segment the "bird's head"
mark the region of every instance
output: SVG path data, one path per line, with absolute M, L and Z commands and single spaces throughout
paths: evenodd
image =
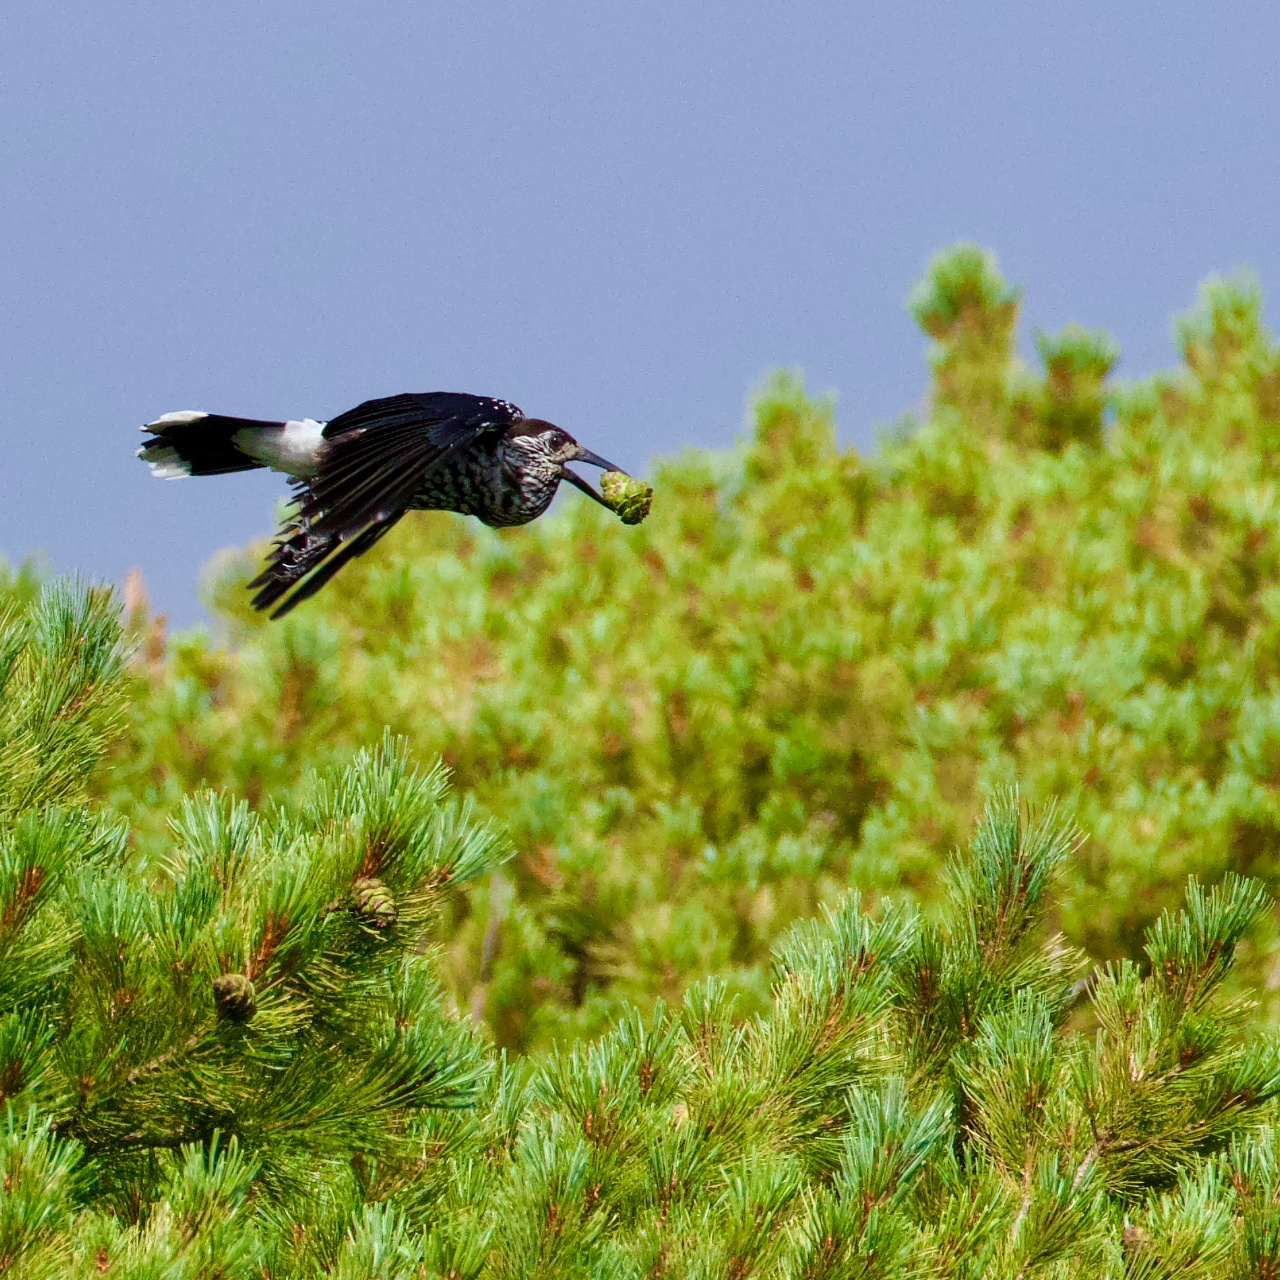
M 620 468 L 579 444 L 567 431 L 543 420 L 533 419 L 523 421 L 507 432 L 507 438 L 519 448 L 533 466 L 568 482 L 608 509 L 613 509 L 590 483 L 569 469 L 568 463 L 579 462 L 598 467 L 605 471 L 620 471 Z

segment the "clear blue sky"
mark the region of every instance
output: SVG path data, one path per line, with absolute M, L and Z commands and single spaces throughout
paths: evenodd
M 1076 320 L 1112 330 L 1131 376 L 1174 360 L 1168 322 L 1207 273 L 1247 262 L 1259 272 L 1273 317 L 1280 280 L 1280 6 L 1273 3 L 623 3 L 296 3 L 9 0 L 0 19 L 0 375 L 4 439 L 0 550 L 11 561 L 42 550 L 56 567 L 116 579 L 140 565 L 154 600 L 182 622 L 198 619 L 197 572 L 213 551 L 268 531 L 283 482 L 261 474 L 162 484 L 132 457 L 142 420 L 187 406 L 260 417 L 330 416 L 369 396 L 439 388 L 498 395 L 565 426 L 598 451 L 633 469 L 684 443 L 723 445 L 742 426 L 744 394 L 768 367 L 800 364 L 813 388 L 837 391 L 842 434 L 861 444 L 920 397 L 924 343 L 903 311 L 903 297 L 932 251 L 959 237 L 982 241 L 1025 288 L 1024 328 Z

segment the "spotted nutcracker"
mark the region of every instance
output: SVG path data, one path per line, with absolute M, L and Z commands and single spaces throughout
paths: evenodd
M 169 413 L 142 427 L 151 436 L 137 452 L 161 478 L 201 476 L 268 467 L 291 475 L 296 505 L 277 536 L 266 570 L 250 584 L 254 607 L 278 618 L 320 589 L 346 562 L 370 549 L 410 509 L 441 509 L 472 515 L 494 528 L 531 522 L 548 508 L 562 479 L 612 510 L 619 510 L 566 464 L 577 461 L 618 473 L 618 468 L 576 442 L 567 432 L 547 421 L 526 418 L 520 409 L 504 400 L 459 393 L 432 392 L 369 400 L 325 423 L 313 420 L 270 422 L 189 411 Z

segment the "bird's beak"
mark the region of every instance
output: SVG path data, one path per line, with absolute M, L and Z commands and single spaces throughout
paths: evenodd
M 561 470 L 564 479 L 609 510 L 613 510 L 598 491 L 587 481 L 562 465 Z M 579 445 L 577 455 L 573 460 L 596 466 L 605 471 L 620 472 L 621 468 Z
M 621 472 L 622 469 L 589 450 L 577 445 L 578 452 L 574 460 L 598 467 L 605 471 Z

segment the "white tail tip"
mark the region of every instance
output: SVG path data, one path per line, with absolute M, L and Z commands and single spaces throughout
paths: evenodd
M 172 446 L 155 442 L 138 448 L 135 455 L 146 461 L 150 467 L 153 476 L 163 479 L 175 479 L 188 478 L 190 474 L 189 464 L 183 460 Z
M 209 416 L 206 412 L 189 410 L 168 412 L 150 423 L 145 424 L 139 429 L 162 434 L 165 427 L 176 425 L 184 425 L 192 423 Z

